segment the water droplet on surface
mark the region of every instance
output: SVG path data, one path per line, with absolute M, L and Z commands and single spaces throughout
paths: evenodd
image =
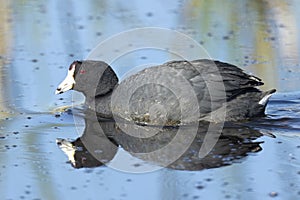
M 153 15 L 153 13 L 151 12 L 149 12 L 147 13 L 146 14 L 147 17 L 152 17 Z
M 200 190 L 205 188 L 204 187 L 203 185 L 199 185 L 195 187 Z
M 276 192 L 270 192 L 269 195 L 270 197 L 274 197 L 278 196 L 278 193 Z

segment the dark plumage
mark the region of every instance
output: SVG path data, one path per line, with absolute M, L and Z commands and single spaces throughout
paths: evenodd
M 265 92 L 260 91 L 257 87 L 263 85 L 261 79 L 246 73 L 241 69 L 231 64 L 203 59 L 202 60 L 186 61 L 172 61 L 161 65 L 148 68 L 126 78 L 118 84 L 118 79 L 112 68 L 105 63 L 100 61 L 76 61 L 71 64 L 67 77 L 58 88 L 56 93 L 61 93 L 67 90 L 72 89 L 83 92 L 86 97 L 86 103 L 91 109 L 96 110 L 100 116 L 110 118 L 114 115 L 130 121 L 134 121 L 138 123 L 156 125 L 173 125 L 186 124 L 200 120 L 217 122 L 224 121 L 237 121 L 250 119 L 256 117 L 263 116 L 269 98 L 275 89 Z M 68 86 L 69 81 L 73 86 Z

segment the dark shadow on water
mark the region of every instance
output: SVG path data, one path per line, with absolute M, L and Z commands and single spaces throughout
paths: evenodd
M 121 124 L 121 126 L 126 126 L 126 130 L 132 130 L 136 133 L 148 133 L 147 137 L 135 137 L 135 135 L 126 131 L 126 134 L 120 127 L 120 123 L 101 119 L 95 120 L 94 113 L 86 112 L 84 117 L 85 123 L 85 129 L 82 136 L 73 141 L 59 138 L 57 141 L 59 148 L 67 154 L 70 162 L 74 168 L 81 168 L 98 167 L 110 162 L 121 148 L 131 155 L 142 159 L 145 157 L 139 157 L 137 153 L 148 153 L 163 148 L 173 140 L 178 132 L 178 128 L 161 128 L 157 127 L 141 126 L 130 124 Z M 166 167 L 177 170 L 187 170 L 191 171 L 222 167 L 223 166 L 230 165 L 236 162 L 242 162 L 245 157 L 252 153 L 260 152 L 262 149 L 260 145 L 263 142 L 255 140 L 263 135 L 260 131 L 241 125 L 225 123 L 220 136 L 217 130 L 214 133 L 214 126 L 210 126 L 210 133 L 218 140 L 210 152 L 203 158 L 199 158 L 199 152 L 206 134 L 209 128 L 208 123 L 200 123 L 197 128 L 197 133 L 185 151 L 176 159 Z M 163 159 L 167 158 L 170 155 L 159 155 L 158 158 L 145 160 L 150 164 L 160 166 L 164 165 Z M 170 149 L 170 153 L 174 153 L 177 149 Z M 184 127 L 187 132 L 192 127 Z

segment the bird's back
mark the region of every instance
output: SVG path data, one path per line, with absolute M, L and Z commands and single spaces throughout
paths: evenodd
M 186 61 L 172 61 L 158 66 L 154 66 L 143 70 L 123 80 L 114 92 L 113 104 L 112 105 L 113 112 L 126 119 L 148 124 L 161 124 L 170 125 L 185 124 L 202 119 L 212 121 L 227 120 L 234 121 L 253 117 L 264 112 L 265 105 L 259 105 L 259 101 L 266 95 L 256 88 L 264 83 L 258 78 L 247 74 L 241 69 L 231 64 L 203 59 L 202 60 Z M 257 106 L 262 107 L 253 111 Z

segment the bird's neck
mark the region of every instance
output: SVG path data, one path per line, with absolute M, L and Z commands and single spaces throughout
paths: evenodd
M 111 105 L 111 101 L 112 91 L 104 95 L 94 96 L 86 96 L 86 98 L 85 102 L 89 109 L 96 111 L 97 115 L 107 118 L 112 118 Z

